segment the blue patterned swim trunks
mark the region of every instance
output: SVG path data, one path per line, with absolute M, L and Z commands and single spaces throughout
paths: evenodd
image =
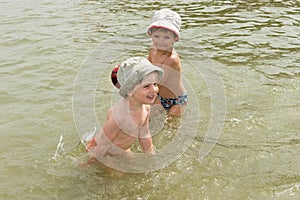
M 159 98 L 162 105 L 165 109 L 165 110 L 169 110 L 173 105 L 181 105 L 187 102 L 188 100 L 188 96 L 185 92 L 184 94 L 179 96 L 176 98 L 165 98 L 161 97 L 158 93 L 158 98 Z

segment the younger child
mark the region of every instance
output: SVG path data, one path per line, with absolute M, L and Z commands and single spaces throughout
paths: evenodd
M 107 113 L 107 117 L 100 133 L 87 143 L 87 150 L 91 155 L 88 163 L 92 162 L 96 159 L 100 159 L 101 157 L 119 155 L 125 155 L 130 151 L 130 147 L 137 138 L 144 153 L 154 153 L 151 135 L 149 129 L 149 121 L 150 105 L 153 104 L 157 96 L 159 89 L 157 84 L 163 76 L 163 70 L 152 64 L 145 58 L 138 57 L 134 57 L 127 60 L 119 65 L 118 74 L 117 78 L 120 85 L 119 93 L 122 98 L 115 104 L 112 107 Z
M 160 67 L 164 70 L 164 76 L 159 85 L 159 91 L 158 98 L 162 106 L 167 110 L 169 115 L 178 116 L 183 115 L 184 107 L 187 103 L 187 96 L 185 88 L 182 82 L 181 75 L 182 65 L 181 67 L 180 59 L 173 46 L 174 43 L 179 40 L 180 36 L 179 32 L 181 24 L 181 17 L 175 12 L 171 10 L 167 9 L 162 9 L 154 13 L 151 25 L 149 26 L 147 31 L 150 36 L 152 40 L 152 45 L 149 52 L 148 59 L 151 63 Z

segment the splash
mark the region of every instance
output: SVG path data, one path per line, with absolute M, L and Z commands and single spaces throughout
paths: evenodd
M 57 162 L 58 155 L 66 153 L 65 149 L 64 148 L 63 136 L 61 134 L 59 140 L 59 141 L 56 147 L 55 153 L 54 153 L 53 157 L 48 160 L 53 161 Z

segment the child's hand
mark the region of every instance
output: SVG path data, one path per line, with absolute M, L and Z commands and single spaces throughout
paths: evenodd
M 91 156 L 88 160 L 87 162 L 80 162 L 79 161 L 78 166 L 84 168 L 88 168 L 94 163 L 97 161 L 96 158 L 95 158 Z
M 78 166 L 82 168 L 86 168 L 85 169 L 90 167 L 90 164 L 86 163 L 80 163 L 82 162 L 78 163 Z

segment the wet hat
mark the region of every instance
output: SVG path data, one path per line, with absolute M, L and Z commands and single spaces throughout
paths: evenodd
M 163 75 L 163 70 L 160 68 L 154 65 L 148 60 L 146 58 L 138 57 L 134 57 L 128 59 L 119 65 L 117 72 L 117 80 L 121 87 L 120 88 L 119 93 L 122 97 L 126 98 L 128 93 L 129 92 L 133 90 L 135 86 L 141 82 L 147 75 L 153 72 L 157 72 L 158 74 L 157 78 L 157 82 L 159 82 Z
M 164 28 L 169 30 L 173 32 L 180 38 L 180 32 L 179 32 L 181 25 L 181 17 L 175 12 L 169 9 L 162 9 L 160 10 L 155 12 L 150 26 L 149 26 L 147 31 L 150 36 L 151 32 L 151 28 Z

